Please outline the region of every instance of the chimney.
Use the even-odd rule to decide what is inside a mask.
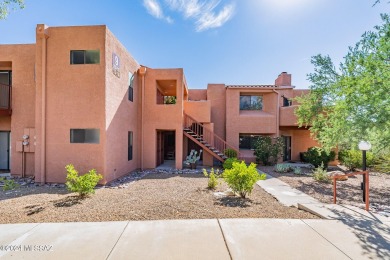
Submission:
[[[282,72],[275,81],[275,85],[278,86],[291,86],[291,74],[287,74],[287,72]]]

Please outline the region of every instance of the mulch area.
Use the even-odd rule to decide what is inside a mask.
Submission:
[[[303,169],[304,175],[296,175],[292,173],[280,173],[274,172],[274,166],[259,166],[258,168],[262,171],[267,173],[279,179],[293,187],[325,203],[333,203],[333,183],[320,183],[314,180],[312,176],[310,176],[311,170],[307,169]],[[370,190],[370,206],[375,210],[384,210],[388,211],[390,208],[390,175],[376,172],[370,172],[369,178]],[[346,204],[360,207],[361,208],[366,207],[362,200],[362,190],[359,188],[362,181],[362,175],[357,176],[350,177],[345,181],[337,181],[337,203],[342,204]],[[343,167],[329,167],[327,171],[343,171],[348,174]]]
[[[293,208],[283,206],[256,184],[251,196],[246,199],[242,199],[238,197],[228,197],[218,198],[214,196],[214,192],[207,189],[207,180],[202,174],[169,174],[151,173],[136,181],[126,184],[125,188],[107,187],[97,189],[95,194],[82,200],[73,193],[68,193],[64,187],[40,186],[22,186],[12,191],[0,191],[0,223],[53,222],[107,221],[145,220],[184,219],[238,218],[300,218],[304,219],[317,217],[309,213]],[[217,191],[227,191],[227,185],[223,183],[218,186]]]

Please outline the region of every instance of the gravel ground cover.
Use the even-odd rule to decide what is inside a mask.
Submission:
[[[181,219],[237,218],[318,218],[312,214],[293,208],[286,207],[277,202],[274,198],[257,185],[250,196],[246,199],[235,197],[228,197],[218,198],[214,196],[214,192],[207,189],[207,179],[198,171],[190,171],[180,174],[165,171],[153,170],[155,171],[133,173],[107,186],[99,187],[94,195],[84,199],[80,199],[73,193],[68,193],[62,185],[53,185],[37,186],[33,184],[24,185],[15,190],[7,192],[0,190],[0,223],[51,222],[105,221],[142,220]],[[221,183],[216,191],[227,191],[226,183]]]
[[[316,182],[310,174],[311,170],[302,168],[304,175],[298,175],[291,173],[276,173],[273,166],[259,166],[258,168],[262,171],[267,173],[279,179],[293,187],[325,203],[333,203],[333,183],[322,183]],[[369,178],[370,190],[370,209],[386,216],[390,217],[390,175],[374,172],[370,172]],[[365,208],[365,205],[362,200],[362,191],[360,188],[360,184],[362,181],[362,175],[357,175],[359,176],[350,177],[345,181],[337,181],[337,203],[357,206],[361,208]],[[327,171],[341,171],[348,173],[342,166],[338,167],[329,167]]]

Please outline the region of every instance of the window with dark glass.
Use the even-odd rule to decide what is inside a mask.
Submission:
[[[134,78],[134,74],[130,73],[129,74],[129,95],[128,97],[129,101],[133,101],[133,86]]]
[[[292,105],[292,101],[285,97],[285,96],[281,96],[283,97],[283,106],[286,107],[291,106]]]
[[[70,129],[70,143],[90,143],[99,144],[100,140],[100,130],[98,129]]]
[[[240,110],[262,110],[263,108],[263,96],[259,95],[240,95]]]
[[[134,132],[130,131],[128,133],[128,159],[129,161],[133,159],[133,133]]]
[[[11,101],[11,95],[12,73],[11,71],[0,71],[0,108],[3,109],[10,109],[10,103],[11,105],[10,99]]]
[[[71,50],[70,53],[70,64],[99,64],[100,62],[100,51],[98,50]]]
[[[240,134],[239,137],[239,149],[247,149],[254,150],[255,148],[255,143],[257,139],[260,135],[252,134]]]

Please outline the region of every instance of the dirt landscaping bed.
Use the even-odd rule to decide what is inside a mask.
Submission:
[[[325,203],[333,203],[333,183],[320,183],[314,180],[312,176],[308,175],[312,170],[302,168],[304,175],[297,175],[293,173],[276,173],[273,166],[259,166],[258,168],[262,171],[267,173],[277,178],[295,188]],[[370,172],[369,180],[370,188],[370,208],[375,211],[383,213],[386,215],[390,213],[390,175],[374,172]],[[362,175],[350,177],[345,181],[337,181],[337,203],[357,206],[361,208],[366,207],[362,200],[362,191],[360,188],[360,184],[362,181]],[[337,167],[329,167],[328,171],[342,171],[346,169]]]
[[[153,172],[134,182],[97,189],[95,194],[88,198],[81,200],[72,193],[68,193],[64,187],[38,186],[23,186],[13,191],[0,191],[0,223],[45,222],[109,221],[138,220],[187,219],[236,218],[318,218],[312,214],[293,208],[286,207],[277,202],[274,198],[257,185],[247,200],[235,197],[216,198],[211,190],[207,190],[207,180],[202,174],[164,174]],[[218,191],[225,191],[228,187],[224,183],[218,186]]]

